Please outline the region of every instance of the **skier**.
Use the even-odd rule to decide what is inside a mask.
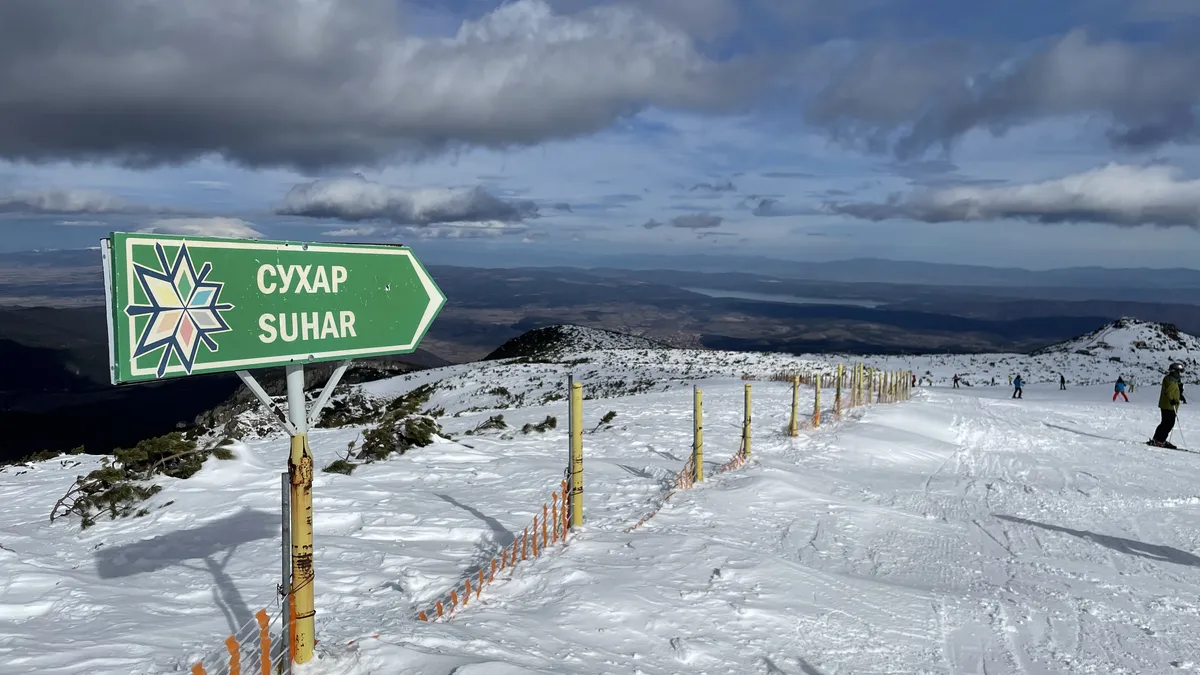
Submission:
[[[1167,440],[1175,424],[1179,405],[1187,403],[1184,393],[1181,378],[1183,367],[1181,363],[1171,363],[1162,382],[1159,403],[1161,421],[1149,443],[1154,446],[1175,449],[1177,448]]]
[[[952,377],[953,387],[955,389],[959,388],[959,383],[960,379],[958,374],[954,374],[953,379]]]
[[[1113,398],[1112,396],[1112,401],[1116,401],[1118,396],[1122,396],[1127,403],[1129,399],[1126,393],[1126,384],[1122,377],[1119,376],[1115,384]]]
[[[911,387],[915,388],[917,385],[917,377],[914,373],[911,377]]]
[[[1014,387],[1012,398],[1023,398],[1023,382],[1021,377],[1019,374],[1013,379],[1012,383]]]
[[[1066,390],[1066,386],[1065,377],[1064,375],[1060,374],[1060,390]]]

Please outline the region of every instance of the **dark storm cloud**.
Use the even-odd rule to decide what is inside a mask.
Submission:
[[[720,216],[705,212],[701,212],[674,217],[663,223],[652,218],[642,225],[647,229],[655,229],[667,225],[676,228],[697,230],[720,227],[725,220]]]
[[[946,41],[917,44],[882,43],[861,45],[854,49],[832,48],[810,54],[806,63],[807,72],[822,72],[824,79],[805,111],[806,119],[846,143],[879,152],[889,151],[901,159],[918,158],[933,149],[947,150],[965,134],[978,128],[998,135],[1015,126],[1040,119],[1079,114],[1099,114],[1110,122],[1109,137],[1114,146],[1125,149],[1149,149],[1170,141],[1195,142],[1200,129],[1194,109],[1200,102],[1200,41],[1156,42],[1122,42],[1097,39],[1078,29],[1046,44],[984,49],[966,42]]]
[[[750,210],[753,215],[760,217],[777,217],[803,215],[813,215],[820,212],[810,207],[795,206],[780,202],[778,198],[751,195],[738,204],[739,208]]]
[[[669,222],[670,225],[677,228],[694,229],[704,229],[720,227],[724,219],[720,216],[705,212],[683,215],[672,218]]]
[[[711,193],[716,194],[736,191],[736,186],[729,180],[712,183],[706,182],[698,183],[692,186],[689,191],[694,192]]]
[[[406,15],[399,0],[204,0],[200,2],[146,2],[142,0],[89,0],[67,4],[50,0],[3,0],[0,4],[0,159],[37,161],[102,159],[140,168],[178,163],[213,154],[247,166],[285,166],[307,171],[357,164],[375,164],[396,156],[417,157],[461,144],[505,147],[592,132],[649,105],[716,110],[738,101],[757,78],[741,64],[715,63],[699,53],[682,30],[625,5],[599,7],[564,17],[539,0],[517,0],[463,26],[452,39],[405,36]]]
[[[510,223],[537,217],[538,209],[533,201],[505,201],[479,187],[465,188],[426,188],[410,189],[390,186],[356,178],[320,180],[295,186],[290,190],[276,214],[340,220],[349,222],[370,221],[384,221],[398,225],[426,225],[435,223],[486,222]]]

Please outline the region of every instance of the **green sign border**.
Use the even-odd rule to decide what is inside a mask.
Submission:
[[[312,242],[281,240],[258,240],[182,235],[164,235],[148,233],[111,232],[109,237],[101,240],[101,246],[109,345],[110,383],[115,385],[154,381],[204,374],[338,360],[413,353],[445,305],[446,297],[427,270],[409,247],[404,245]],[[119,352],[116,321],[129,321],[131,333],[136,333],[133,323],[134,319],[117,310],[115,299],[117,277],[112,270],[112,243],[119,235],[126,244],[126,259],[132,259],[131,249],[134,243],[162,241],[174,244],[186,243],[197,248],[230,248],[272,251],[298,249],[319,253],[360,253],[368,255],[394,255],[408,258],[431,300],[427,306],[416,334],[410,342],[401,345],[318,352],[301,352],[279,356],[197,363],[189,374],[179,365],[170,365],[161,379],[152,368],[140,369],[129,366],[130,377],[119,378],[118,356]],[[130,287],[127,291],[129,297],[133,297],[133,277],[127,272],[123,275]]]

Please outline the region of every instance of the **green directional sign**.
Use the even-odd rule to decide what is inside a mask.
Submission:
[[[402,246],[266,241],[127,233],[114,233],[102,242],[109,326],[110,362],[113,384],[186,376],[196,374],[413,352],[446,301],[443,294],[410,249]]]

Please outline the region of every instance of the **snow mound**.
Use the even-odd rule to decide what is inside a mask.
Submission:
[[[1127,317],[1119,319],[1083,336],[1049,346],[1033,352],[1034,356],[1053,354],[1079,354],[1089,356],[1123,358],[1136,355],[1141,360],[1158,357],[1164,368],[1172,359],[1193,364],[1194,352],[1200,353],[1200,339],[1179,330],[1174,324],[1144,321]]]
[[[484,360],[496,360],[513,358],[552,359],[568,354],[602,350],[654,350],[669,349],[669,346],[650,339],[607,330],[567,324],[534,329],[508,341],[489,354]]]

